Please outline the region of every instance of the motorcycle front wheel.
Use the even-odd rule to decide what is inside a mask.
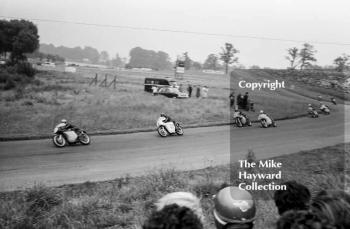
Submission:
[[[266,120],[262,120],[261,122],[261,126],[264,128],[267,128],[268,127],[267,124]]]
[[[60,148],[65,146],[66,145],[66,141],[64,137],[61,135],[55,135],[53,138],[53,142],[55,146],[60,147]]]
[[[184,132],[181,126],[179,125],[177,125],[176,130],[176,134],[179,135],[183,135],[184,133]]]
[[[243,125],[240,119],[238,118],[236,118],[236,123],[237,127],[242,127]]]
[[[158,134],[162,137],[166,137],[168,135],[167,131],[164,126],[161,126],[157,128]]]
[[[90,136],[89,138],[88,134],[84,133],[81,133],[79,137],[79,141],[84,145],[89,145],[90,143]]]

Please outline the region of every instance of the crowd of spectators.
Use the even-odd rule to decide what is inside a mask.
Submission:
[[[316,194],[313,198],[308,188],[302,184],[294,181],[288,181],[282,184],[286,185],[287,189],[275,191],[274,196],[274,201],[278,211],[279,217],[275,225],[275,229],[350,229],[350,195],[344,191],[340,190],[323,190]],[[160,199],[155,203],[156,209],[143,224],[143,229],[203,229],[204,217],[199,198],[193,194],[188,192],[174,192],[166,195]],[[213,208],[212,213],[216,229],[253,229],[257,218],[256,214],[257,210],[256,202],[251,193],[234,186],[227,186],[218,191],[213,197]]]

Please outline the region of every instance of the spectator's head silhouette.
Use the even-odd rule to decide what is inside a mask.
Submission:
[[[158,211],[163,209],[166,205],[176,204],[181,207],[186,207],[190,209],[197,215],[199,219],[203,222],[204,218],[201,206],[200,201],[195,195],[189,192],[175,192],[167,194],[158,200],[155,204]]]
[[[344,198],[325,195],[318,195],[312,202],[311,206],[311,210],[322,218],[326,219],[330,222],[338,229],[345,229],[350,228],[350,205]]]
[[[309,211],[303,210],[295,211],[297,210],[292,210],[285,212],[279,219],[277,223],[277,229],[335,229],[326,219],[322,219],[317,215],[316,214]]]
[[[282,184],[286,185],[286,190],[279,190],[274,193],[274,200],[277,208],[280,215],[289,210],[306,210],[309,208],[311,196],[309,189],[305,186],[295,181],[288,181]]]
[[[166,206],[160,210],[153,212],[146,222],[145,222],[142,229],[202,229],[203,227],[202,223],[196,214],[190,209],[186,207],[180,206],[176,204],[172,204]]]

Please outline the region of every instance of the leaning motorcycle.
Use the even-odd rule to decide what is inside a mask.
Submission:
[[[308,113],[311,118],[318,118],[319,116],[317,111],[315,110],[311,110],[313,111],[309,111]]]
[[[91,141],[90,138],[87,133],[83,130],[78,130],[66,129],[64,124],[60,123],[62,124],[59,124],[55,127],[53,133],[54,131],[53,141],[54,145],[58,147],[63,147],[67,145],[68,144],[75,144],[80,143],[84,145],[89,145]]]
[[[162,137],[165,137],[169,135],[183,135],[184,133],[183,129],[179,123],[175,122],[175,124],[174,126],[174,122],[163,122],[167,119],[163,117],[159,117],[156,124],[157,126],[157,130],[158,134]]]
[[[320,113],[327,115],[331,114],[330,113],[330,110],[327,106],[326,108],[320,109]]]
[[[235,123],[237,127],[250,126],[252,125],[251,120],[247,117],[235,117]]]

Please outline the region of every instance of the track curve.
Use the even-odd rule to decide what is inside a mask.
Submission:
[[[127,174],[134,175],[140,175],[153,169],[170,166],[183,170],[198,169],[213,165],[224,164],[244,158],[248,149],[253,149],[258,159],[291,153],[350,141],[349,131],[350,127],[349,112],[349,106],[345,106],[345,110],[341,109],[328,116],[322,116],[318,119],[303,118],[278,122],[278,128],[261,129],[256,123],[253,127],[239,129],[226,126],[207,127],[186,129],[184,136],[162,138],[158,136],[156,131],[151,133],[139,133],[119,135],[97,136],[93,137],[91,145],[87,146],[71,146],[60,149],[53,146],[51,140],[40,140],[22,141],[0,142],[0,191],[8,191],[30,187],[37,183],[53,186],[71,183],[75,183],[113,179]]]

